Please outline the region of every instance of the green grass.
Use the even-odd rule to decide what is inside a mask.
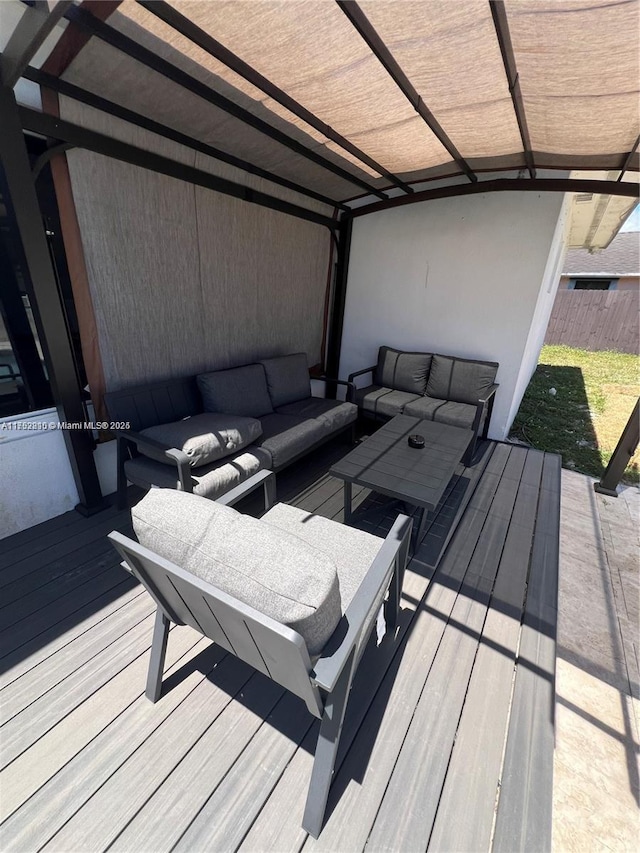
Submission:
[[[562,346],[544,346],[538,366],[525,394],[512,428],[512,435],[541,450],[560,453],[565,467],[599,478],[603,473],[640,393],[640,358],[635,355],[608,351],[594,352]],[[623,476],[625,482],[636,483],[640,482],[640,454],[637,450]],[[549,391],[556,388],[555,396]]]

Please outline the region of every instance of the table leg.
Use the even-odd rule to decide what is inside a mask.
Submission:
[[[421,508],[420,510],[418,527],[417,527],[415,535],[415,543],[414,547],[416,551],[422,541],[426,524],[427,512],[426,508]]]
[[[352,511],[352,486],[351,482],[344,481],[344,523],[346,524],[351,521]]]

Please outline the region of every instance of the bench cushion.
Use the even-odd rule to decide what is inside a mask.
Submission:
[[[432,355],[428,353],[412,352],[404,352],[385,346],[380,346],[377,365],[374,375],[374,384],[401,391],[422,395],[425,391],[430,370]]]
[[[306,453],[315,443],[322,441],[329,433],[328,425],[319,419],[311,419],[297,416],[274,413],[261,418],[263,433],[256,443],[264,450],[268,451],[271,458],[271,468],[278,469],[287,464],[300,454]]]
[[[311,397],[311,389],[307,358],[306,353],[298,353],[259,361],[263,366],[265,372],[268,390],[273,408],[276,409],[281,406]]]
[[[262,517],[263,521],[294,534],[329,557],[336,565],[339,579],[342,610],[346,610],[367,573],[384,540],[369,533],[341,524],[314,513],[310,513],[290,505],[278,503]]]
[[[300,538],[278,527],[239,513],[235,509],[183,492],[153,489],[132,510],[134,531],[142,545],[275,620],[296,630],[304,639],[311,655],[320,653],[343,615],[337,569],[332,559]]]
[[[372,385],[361,389],[357,389],[355,397],[357,405],[366,413],[381,417],[390,418],[402,413],[405,406],[409,403],[419,399],[420,395],[410,393],[376,385]]]
[[[189,456],[191,467],[196,468],[208,464],[231,454],[250,444],[262,434],[262,428],[259,420],[240,416],[209,413],[203,413],[181,420],[144,429],[141,434],[161,442],[173,448],[181,449]],[[167,460],[168,464],[176,465],[171,460]]]
[[[498,363],[471,360],[435,354],[433,360],[426,390],[426,394],[430,397],[462,403],[475,404],[480,400],[494,383],[498,367]]]
[[[270,454],[252,445],[251,448],[217,461],[191,470],[191,481],[194,494],[211,499],[218,497],[243,482],[258,471],[269,468],[271,463]],[[172,489],[180,489],[176,465],[165,464],[143,456],[139,456],[124,463],[125,474],[131,482],[144,488],[151,486]]]
[[[477,412],[477,406],[463,403],[451,402],[425,396],[408,404],[405,408],[403,414],[425,420],[430,420],[454,426],[471,429]]]
[[[257,418],[272,412],[273,408],[268,390],[264,368],[261,364],[251,364],[235,368],[201,374],[197,376],[197,382],[202,397],[204,410],[210,412],[233,414]]]
[[[330,433],[339,431],[357,420],[357,408],[356,404],[321,398],[311,397],[277,408],[277,413],[281,414],[298,416],[304,418],[316,418],[326,424]]]

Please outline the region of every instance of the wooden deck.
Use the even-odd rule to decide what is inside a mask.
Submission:
[[[318,727],[300,701],[183,626],[171,630],[163,697],[153,706],[143,695],[153,616],[152,600],[120,566],[104,535],[112,529],[129,531],[129,514],[110,509],[88,520],[72,512],[1,542],[0,563],[2,657],[0,661],[2,849],[18,851],[162,850],[257,851],[456,851],[550,849],[560,469],[558,456],[487,442],[473,468],[459,468],[405,576],[399,638],[367,649],[351,696],[339,768],[331,792],[325,827],[318,841],[306,837],[300,826]],[[342,518],[342,485],[325,472],[346,449],[334,443],[278,477],[279,498],[328,517]],[[354,489],[355,524],[384,535],[394,509],[365,490]]]

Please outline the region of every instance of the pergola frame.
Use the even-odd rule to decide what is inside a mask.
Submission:
[[[36,314],[43,345],[47,354],[59,413],[68,421],[82,421],[84,410],[68,334],[59,302],[56,280],[41,221],[36,211],[35,175],[30,171],[22,132],[29,131],[50,139],[52,157],[69,147],[83,148],[327,227],[338,243],[337,269],[330,310],[331,320],[326,360],[329,374],[338,374],[353,218],[398,206],[435,199],[482,192],[517,191],[585,192],[638,197],[638,184],[621,180],[631,165],[640,137],[625,157],[618,180],[538,179],[531,146],[504,6],[501,0],[489,0],[530,178],[480,180],[444,131],[354,0],[336,0],[388,73],[448,152],[459,170],[448,177],[466,175],[470,183],[418,190],[398,178],[251,67],[163,2],[151,8],[152,12],[367,165],[391,182],[391,188],[403,193],[393,197],[293,139],[109,25],[88,11],[61,0],[46,13],[39,3],[36,17],[24,16],[1,58],[0,118],[4,140],[0,152],[5,170],[11,172],[5,191],[14,213],[39,309]],[[378,199],[353,208],[137,113],[42,70],[29,67],[34,54],[63,15],[71,22],[66,32],[79,50],[93,35],[236,118]],[[130,123],[333,207],[335,215],[329,216],[123,142],[44,113],[17,106],[11,89],[20,76]],[[101,500],[89,432],[64,430],[83,510],[92,511],[101,507]],[[594,169],[593,158],[575,158],[574,169]],[[56,70],[60,75],[73,58],[61,51],[63,61]],[[513,171],[514,167],[501,165],[491,171]],[[442,173],[430,179],[421,178],[416,183],[443,179]]]

